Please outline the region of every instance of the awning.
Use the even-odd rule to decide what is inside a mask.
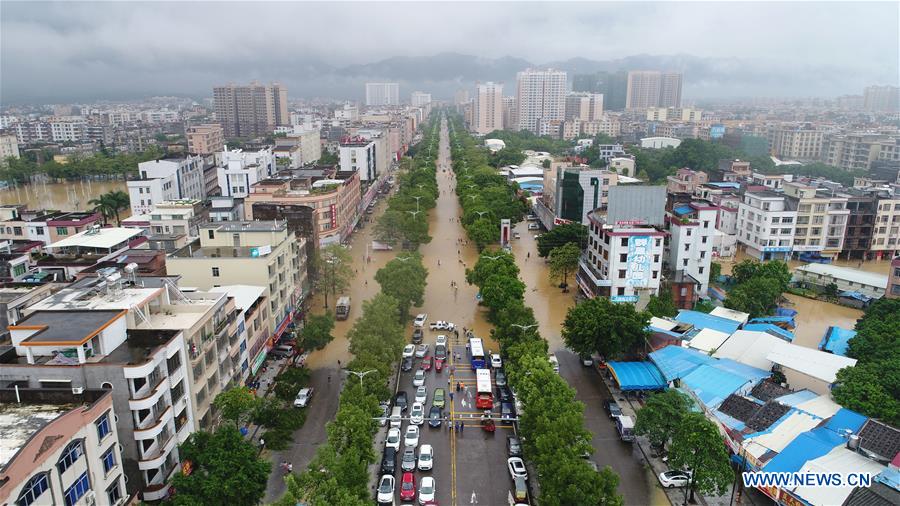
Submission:
[[[666,388],[666,382],[658,368],[652,362],[608,362],[607,366],[619,386],[622,391],[640,390],[657,390]]]

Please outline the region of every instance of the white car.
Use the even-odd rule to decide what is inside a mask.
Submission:
[[[451,331],[451,332],[455,329],[455,325],[453,323],[446,321],[439,320],[434,322],[429,325],[430,330],[442,330]]]
[[[409,344],[404,347],[402,354],[402,358],[411,358],[414,356],[415,352],[415,345],[411,344]]]
[[[442,334],[441,334],[436,337],[436,345],[445,345],[446,347],[447,341],[447,336]]]
[[[529,229],[527,230],[539,230],[540,228],[540,226],[536,223],[529,223],[527,228]]]
[[[687,471],[669,470],[659,474],[659,481],[664,488],[685,487],[689,485],[691,474]]]
[[[426,322],[427,318],[427,314],[423,313],[422,314],[418,314],[415,318],[413,323],[415,327],[420,328],[424,326]]]
[[[425,379],[425,371],[421,369],[417,369],[415,373],[413,380],[413,386],[418,387],[424,385]]]
[[[400,429],[398,428],[391,428],[388,432],[385,442],[385,447],[393,448],[399,452],[401,436]]]
[[[432,445],[428,444],[423,444],[419,451],[418,462],[417,466],[419,470],[423,471],[432,469],[434,456],[433,449]]]
[[[490,361],[491,363],[491,367],[496,369],[502,367],[502,360],[499,354],[491,354]]]
[[[425,357],[428,353],[429,349],[429,346],[426,342],[425,344],[421,344],[417,346],[415,353],[415,357],[417,358],[421,358]]]
[[[421,477],[418,493],[418,501],[420,505],[424,505],[430,502],[433,503],[435,499],[435,481],[433,477]]]
[[[527,480],[528,477],[524,462],[520,457],[512,457],[507,460],[508,465],[508,469],[511,476],[514,480],[517,477],[522,478]]]
[[[307,388],[302,388],[298,393],[293,404],[296,407],[306,407],[309,403],[313,394],[313,388],[309,387]]]
[[[410,412],[410,423],[414,425],[422,425],[424,422],[424,407],[422,403],[416,402],[412,405]]]
[[[377,490],[377,502],[380,504],[394,504],[394,498],[395,478],[390,475],[383,475],[380,480]]]
[[[419,403],[425,404],[427,400],[427,387],[423,386],[417,387],[416,393],[414,398],[414,402]]]
[[[406,430],[404,438],[404,446],[414,448],[418,446],[419,438],[419,427],[414,425],[409,425]]]
[[[550,354],[548,358],[552,368],[553,368],[554,372],[559,373],[560,368],[558,359],[557,358],[555,354]]]

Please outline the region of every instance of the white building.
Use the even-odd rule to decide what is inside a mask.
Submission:
[[[635,166],[635,161],[633,157],[629,156],[616,156],[609,159],[608,164],[609,169],[614,171],[618,174],[631,177],[635,177],[636,173]]]
[[[432,98],[431,94],[419,91],[414,91],[411,95],[410,99],[410,103],[412,107],[422,107],[432,102]]]
[[[715,239],[717,207],[707,202],[696,201],[688,204],[676,204],[671,212],[667,217],[667,227],[670,235],[667,239],[666,258],[669,268],[674,271],[683,273],[691,277],[699,283],[698,296],[706,297],[709,280],[710,266]]]
[[[136,214],[145,214],[150,211],[155,203],[167,200],[194,199],[203,200],[206,196],[204,176],[204,160],[202,156],[188,156],[184,158],[174,158],[154,160],[140,163],[138,167],[139,179],[130,180],[126,182],[128,190],[132,212]]]
[[[785,260],[790,258],[792,249],[797,212],[790,209],[783,194],[768,190],[746,191],[738,208],[738,223],[737,228],[738,242],[744,245],[748,255],[761,260],[781,259]]]
[[[538,70],[528,69],[517,74],[517,102],[518,130],[527,130],[538,135],[542,121],[545,125],[554,121],[563,122],[565,115],[565,105],[567,78],[566,72],[549,69],[545,70]]]
[[[500,130],[507,126],[503,124],[503,100],[502,93],[503,87],[502,83],[487,82],[476,84],[475,93],[473,104],[472,124],[470,126],[471,130],[477,134],[484,135],[496,130]]]
[[[291,151],[291,168],[297,168],[317,162],[321,157],[321,144],[320,133],[318,129],[313,129],[305,130],[301,127],[295,125],[290,132],[286,132],[286,137],[279,137],[275,139],[276,151],[286,146],[295,147],[297,148],[296,152]]]
[[[371,106],[400,105],[399,94],[399,83],[366,83],[365,87],[366,99],[366,105]]]
[[[388,171],[392,158],[387,146],[387,138],[379,131],[360,131],[356,137],[342,139],[339,148],[340,171],[359,171],[361,181],[373,181],[377,179]]]
[[[641,148],[659,149],[669,147],[676,148],[683,142],[679,139],[667,137],[648,137],[641,139]]]
[[[221,165],[216,169],[219,187],[222,196],[244,198],[250,193],[250,187],[257,182],[273,175],[276,169],[275,156],[271,148],[265,148],[258,151],[244,151],[240,149],[228,150],[221,153]]]
[[[0,163],[3,163],[8,157],[19,158],[20,155],[18,147],[18,143],[16,135],[12,134],[0,134]]]
[[[50,120],[50,127],[52,138],[54,142],[77,142],[83,140],[85,137],[86,119],[79,117],[67,117],[65,118],[54,118]]]

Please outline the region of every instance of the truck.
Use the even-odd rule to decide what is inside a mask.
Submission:
[[[634,442],[634,421],[630,416],[622,415],[618,415],[616,418],[616,428],[620,438],[623,442]]]
[[[346,320],[350,314],[351,301],[350,297],[346,296],[341,296],[338,300],[336,305],[335,316],[337,320]]]

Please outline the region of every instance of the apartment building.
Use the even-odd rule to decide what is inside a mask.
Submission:
[[[204,200],[206,196],[206,185],[204,177],[204,158],[200,156],[189,156],[182,158],[167,158],[138,163],[138,170],[139,175],[126,182],[132,212],[138,214],[147,214],[153,207],[154,203],[184,199],[191,199]]]
[[[658,103],[659,107],[669,107],[679,109],[682,104],[682,88],[683,74],[675,72],[662,72],[660,75],[660,93]]]
[[[773,259],[786,260],[790,258],[793,247],[794,229],[797,216],[796,208],[790,208],[784,194],[769,190],[749,190],[744,193],[742,200],[738,206],[737,225],[738,242],[744,246],[747,254],[755,259],[764,261]]]
[[[900,257],[895,257],[891,262],[888,282],[885,293],[885,298],[900,298]]]
[[[883,193],[876,203],[875,222],[873,232],[871,250],[877,260],[892,258],[900,254],[900,185],[890,185],[890,190]]]
[[[399,94],[399,83],[379,82],[375,83],[365,83],[365,102],[366,106],[396,106],[400,105]]]
[[[874,161],[879,160],[900,161],[900,150],[895,149],[900,141],[900,136],[872,133],[852,133],[829,136],[824,142],[822,153],[822,159],[824,163],[850,170],[859,170],[866,171],[870,170]]]
[[[209,220],[209,212],[203,201],[188,199],[174,201],[165,201],[155,205],[149,214],[142,216],[146,219],[148,240],[152,249],[160,249],[171,252],[185,245],[198,236],[198,225]]]
[[[387,169],[384,162],[379,165],[378,161],[384,157],[382,152],[385,148],[384,138],[370,138],[358,136],[354,137],[347,137],[341,140],[339,151],[340,161],[340,170],[346,172],[359,172],[359,181],[368,182],[377,180]]]
[[[502,130],[506,125],[503,121],[503,83],[486,82],[476,84],[473,102],[473,120],[471,124],[471,129],[475,134],[484,135],[496,130]]]
[[[584,167],[560,167],[550,170],[556,172],[555,187],[552,193],[554,201],[551,205],[555,211],[556,217],[569,222],[588,224],[588,214],[594,210],[607,208],[609,188],[618,184],[619,175],[609,170]]]
[[[223,127],[225,138],[244,137],[259,137],[271,134],[277,125],[290,125],[287,106],[287,88],[275,82],[269,85],[253,82],[245,86],[231,84],[213,87],[214,108],[217,122]]]
[[[528,69],[517,74],[517,99],[516,108],[518,120],[517,130],[527,130],[540,135],[540,127],[542,122],[546,125],[553,121],[561,122],[565,115],[565,101],[567,76],[566,72],[551,69],[543,70]]]
[[[769,125],[766,132],[770,153],[774,156],[782,159],[803,160],[817,160],[821,156],[825,132],[809,124],[797,125],[781,124],[777,125]]]
[[[502,125],[504,129],[514,129],[518,124],[517,98],[512,96],[506,96],[502,98]]]
[[[847,209],[849,213],[847,217],[847,224],[840,257],[846,259],[865,259],[869,257],[875,225],[876,211],[876,206],[878,191],[874,189],[852,187],[854,188],[843,189],[838,195],[847,198]]]
[[[188,152],[191,154],[208,155],[218,153],[224,151],[225,147],[225,143],[224,131],[221,125],[217,124],[202,124],[190,126],[186,129],[186,134],[188,145]]]
[[[112,392],[104,389],[4,388],[0,390],[0,402],[4,406],[0,418],[4,453],[0,457],[0,503],[22,505],[61,504],[101,504],[113,506],[124,504],[127,496],[120,439],[114,419]]]
[[[864,89],[863,102],[863,106],[866,111],[879,112],[897,112],[900,108],[900,87],[887,85],[889,86],[869,86]]]
[[[251,187],[258,182],[272,176],[276,170],[276,159],[272,148],[267,147],[256,151],[245,151],[241,149],[226,150],[221,153],[221,163],[216,170],[221,196],[236,198],[244,198],[249,195]]]
[[[618,116],[604,114],[600,120],[580,122],[581,135],[595,136],[602,134],[615,138],[619,137],[622,133],[621,128],[621,124]]]
[[[19,158],[20,156],[17,137],[13,134],[2,133],[0,136],[0,163],[2,163],[8,158]]]
[[[700,171],[695,171],[685,167],[677,170],[675,175],[667,176],[667,184],[666,188],[668,193],[683,193],[694,194],[699,186],[708,182],[708,176],[706,172]]]
[[[625,108],[641,110],[652,107],[675,108],[681,108],[681,96],[683,75],[675,72],[645,71],[628,71],[627,82]]]
[[[666,228],[669,233],[665,241],[665,264],[673,278],[690,277],[697,286],[696,296],[706,297],[709,283],[710,266],[713,255],[718,207],[706,201],[693,200],[688,203],[675,203],[666,217]]]
[[[143,230],[134,228],[115,227],[101,228],[96,224],[86,230],[77,234],[63,238],[47,246],[46,250],[49,255],[39,258],[35,263],[37,269],[59,282],[70,281],[80,272],[99,262],[110,260],[118,256],[131,247],[136,247],[147,241]]]
[[[276,137],[275,144],[276,157],[278,150],[285,147],[292,148],[288,150],[289,156],[289,166],[292,168],[297,168],[315,163],[321,158],[321,142],[319,130],[315,129],[304,130],[300,127],[294,127],[292,131],[287,133],[286,137]]]
[[[431,94],[419,91],[413,91],[410,97],[410,103],[412,107],[424,107],[432,102],[432,98]]]
[[[268,300],[265,294],[267,289],[263,286],[241,285],[212,286],[210,292],[224,293],[234,300],[235,307],[238,312],[238,327],[241,333],[241,338],[245,344],[241,346],[239,359],[241,366],[241,379],[244,380],[256,374],[264,362],[268,352],[274,344],[272,337],[275,329],[273,320],[268,317]]]
[[[788,208],[796,211],[796,216],[792,251],[800,253],[805,252],[815,252],[825,257],[836,258],[843,246],[843,242],[850,211],[847,208],[847,198],[835,194],[831,190],[794,182],[784,184],[784,193]]]
[[[634,157],[630,155],[626,155],[622,156],[611,157],[608,162],[608,168],[623,176],[634,177],[636,174]]]
[[[307,270],[306,239],[289,230],[287,221],[244,221],[211,223],[200,226],[200,239],[168,256],[167,269],[170,274],[180,275],[184,284],[208,290],[215,286],[238,285],[249,285],[266,287],[265,295],[269,303],[267,312],[277,324],[273,332],[273,343],[278,341],[301,303],[308,289]]]
[[[566,95],[565,120],[596,121],[600,121],[603,117],[603,95],[598,93],[574,92]]]

